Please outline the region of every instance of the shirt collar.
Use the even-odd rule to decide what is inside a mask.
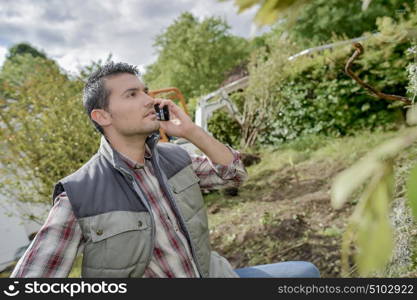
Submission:
[[[128,166],[133,169],[140,169],[144,167],[144,164],[137,162],[131,159],[125,155],[119,152],[118,153]],[[145,162],[146,164],[146,160],[151,160],[152,156],[151,152],[148,145],[145,142],[145,155],[144,153]]]
[[[124,172],[129,173],[129,170],[126,169],[127,166],[125,161],[122,158],[120,153],[115,150],[103,135],[101,138],[101,143],[98,152],[116,168],[118,169],[122,169]],[[150,135],[146,140],[145,145],[146,145],[145,152],[145,158],[149,158],[156,145],[159,140],[159,133],[156,132]]]

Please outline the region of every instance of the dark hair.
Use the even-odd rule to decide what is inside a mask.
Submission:
[[[102,109],[106,110],[108,108],[110,91],[105,88],[104,80],[103,79],[110,76],[118,74],[127,73],[139,76],[139,72],[136,66],[130,65],[126,63],[118,63],[110,62],[100,67],[89,76],[85,85],[83,93],[83,104],[87,114],[97,130],[102,134],[104,134],[103,128],[91,118],[91,113],[93,109]]]

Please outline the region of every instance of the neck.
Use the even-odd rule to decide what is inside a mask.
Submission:
[[[142,164],[144,164],[145,143],[147,136],[138,135],[136,136],[127,137],[117,136],[112,136],[107,138],[113,148],[120,153],[126,156],[132,160]]]

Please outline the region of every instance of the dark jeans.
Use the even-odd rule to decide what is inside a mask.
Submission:
[[[316,266],[310,262],[300,261],[289,261],[287,262],[283,262],[271,264],[261,265],[254,266],[237,269],[234,271],[242,278],[273,278],[296,277],[320,277],[320,273]]]

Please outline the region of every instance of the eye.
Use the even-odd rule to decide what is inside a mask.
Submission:
[[[149,90],[150,89],[146,86],[145,88],[144,86],[144,93],[147,94],[148,94]]]
[[[136,91],[133,91],[129,93],[129,97],[135,97],[136,95]]]

